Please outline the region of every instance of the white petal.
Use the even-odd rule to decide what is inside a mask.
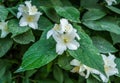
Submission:
[[[8,30],[7,23],[9,22],[6,22],[2,21],[1,23],[0,21],[0,26],[1,34],[1,38],[2,38],[6,37],[9,32]]]
[[[23,16],[20,20],[19,25],[22,26],[27,26],[28,24],[26,21],[26,20]]]
[[[33,28],[34,29],[38,29],[38,24],[35,22],[31,22],[30,24],[29,22],[29,27]]]
[[[76,49],[80,46],[79,43],[75,40],[73,40],[73,41],[67,44],[67,47],[71,50],[78,50]]]
[[[108,78],[104,75],[101,73],[100,74],[100,78],[101,78],[103,82],[107,83],[109,79],[110,78]]]
[[[49,39],[53,34],[53,30],[52,29],[48,31],[47,34],[47,39]]]
[[[88,78],[90,74],[90,72],[91,71],[87,70],[87,74],[86,74],[85,78]]]
[[[76,66],[80,66],[80,61],[79,61],[75,59],[73,59],[70,63],[70,65]]]
[[[17,18],[20,18],[22,14],[23,13],[19,12],[17,14]]]
[[[1,38],[5,38],[9,32],[3,31],[2,30],[1,37]]]
[[[31,1],[25,1],[26,6],[30,8],[31,6]]]
[[[56,51],[59,55],[63,54],[63,52],[67,49],[65,45],[60,43],[57,43],[56,46]]]
[[[41,12],[37,12],[34,16],[33,14],[34,18],[34,21],[38,21],[40,17],[41,14],[42,16],[42,13]]]
[[[119,73],[117,68],[114,68],[110,67],[106,70],[105,71],[108,77]]]
[[[64,19],[60,19],[60,23],[62,27],[63,27],[68,24],[68,20],[63,18]]]

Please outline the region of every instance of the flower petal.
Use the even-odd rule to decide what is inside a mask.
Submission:
[[[38,29],[38,24],[36,22],[32,22],[28,24],[30,25],[29,26],[34,29]]]
[[[27,26],[28,24],[25,18],[23,16],[20,20],[19,25],[22,26]]]
[[[57,43],[56,46],[56,51],[59,55],[63,54],[63,52],[67,49],[65,45],[60,43]]]
[[[76,66],[80,66],[80,61],[79,61],[75,59],[73,59],[70,63],[70,65]]]
[[[71,50],[77,50],[77,48],[81,45],[75,40],[71,41],[71,42],[67,44],[67,47]]]
[[[52,29],[48,31],[47,34],[47,39],[48,39],[53,35],[54,31]]]

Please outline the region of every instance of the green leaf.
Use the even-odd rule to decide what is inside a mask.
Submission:
[[[66,70],[71,70],[72,69],[72,65],[71,67],[70,62],[73,58],[71,56],[61,55],[58,59],[58,65],[62,68]]]
[[[114,34],[115,33],[110,33],[111,36],[113,41],[113,44],[120,43],[120,35]]]
[[[51,0],[52,4],[55,6],[63,6],[62,2],[60,1],[62,0]]]
[[[54,22],[55,22],[59,23],[59,19],[60,19],[53,7],[49,7],[41,6],[40,8],[43,10],[48,17],[49,18]]]
[[[102,72],[103,74],[104,72],[104,68],[103,61],[102,57],[101,57],[99,52],[98,51],[94,46],[91,39],[90,38],[82,29],[80,29],[82,28],[77,25],[73,26],[76,27],[78,31],[78,33],[81,39],[79,40],[80,46],[78,49],[73,51],[74,50],[68,50],[68,51],[70,54],[72,56],[76,59],[80,61],[84,64],[90,67],[98,70]]]
[[[98,6],[97,2],[99,1],[97,0],[80,0],[80,3],[81,7],[86,8],[97,8]]]
[[[114,12],[118,14],[120,14],[120,9],[117,8],[113,6],[106,6],[107,8]]]
[[[103,10],[99,9],[90,9],[84,14],[82,19],[85,20],[97,20],[105,16],[106,14]]]
[[[8,38],[3,38],[5,39],[0,39],[0,49],[1,53],[0,51],[0,57],[4,56],[11,47],[13,43],[13,41],[12,40]]]
[[[80,16],[80,12],[74,7],[64,7],[56,6],[55,9],[58,14],[63,17],[73,22],[75,22],[80,23],[80,19],[79,21]]]
[[[59,67],[55,66],[53,72],[54,77],[58,82],[59,83],[63,83],[64,78],[63,73],[62,71]]]
[[[101,37],[92,37],[93,43],[97,49],[98,49],[100,53],[111,53],[119,51],[115,48],[115,46],[114,48],[112,44],[103,38]]]
[[[101,82],[91,76],[87,79],[87,82],[85,83],[101,83]]]
[[[6,71],[8,72],[5,72],[4,76],[0,79],[0,82],[3,83],[11,83],[12,81],[12,75],[10,71]]]
[[[0,5],[0,21],[5,20],[6,20],[8,13],[8,11],[4,6]]]
[[[118,72],[120,72],[120,58],[116,58],[115,61],[115,62],[117,65]],[[120,73],[118,75],[120,78]]]
[[[64,76],[65,80],[64,78],[64,83],[73,83],[73,81],[72,80],[66,72],[64,72]]]
[[[38,81],[38,83],[59,83],[55,80],[49,79],[46,79]]]
[[[8,30],[12,33],[12,37],[14,37],[23,33],[27,32],[27,31],[31,28],[27,26],[23,27],[19,26],[19,21],[15,19],[11,20],[8,22]]]
[[[30,42],[34,42],[35,40],[35,38],[31,30],[30,30],[26,32],[21,34],[14,37],[13,36],[13,40],[17,42],[17,43],[24,44],[29,44]]]
[[[0,77],[1,79],[4,75],[6,71],[6,65],[4,61],[2,60],[0,60]]]
[[[38,22],[38,29],[41,30],[46,30],[48,26],[51,26],[52,24],[48,19],[43,16],[41,16]]]
[[[105,19],[101,19],[96,21],[84,21],[83,24],[89,28],[94,30],[101,31],[107,31],[112,32],[118,34],[120,34],[120,27],[119,26],[114,19],[110,18],[103,18]]]
[[[22,71],[29,70],[33,69],[38,68],[47,64],[56,58],[57,56],[55,49],[55,42],[52,38],[48,39],[46,39],[46,34],[48,30],[46,30],[42,35],[40,39],[41,40],[39,40],[35,43],[28,49],[24,55],[24,58],[23,56],[21,67],[15,72],[21,72]]]

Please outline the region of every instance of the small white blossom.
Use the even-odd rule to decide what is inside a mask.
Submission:
[[[20,18],[22,15],[23,14],[28,12],[28,8],[27,7],[23,5],[19,5],[18,9],[17,18]]]
[[[38,9],[36,8],[36,6],[32,6],[31,1],[25,1],[25,5],[21,5],[18,8],[17,18],[20,18],[21,17],[19,24],[20,26],[27,26],[28,25],[30,27],[34,29],[38,29],[38,23],[37,23],[39,19],[41,14],[42,15],[42,13],[41,12],[38,12]],[[22,17],[21,17],[22,16]]]
[[[80,38],[78,34],[77,35],[77,30],[73,28],[71,24],[67,22],[69,21],[66,19],[61,19],[60,22],[60,24],[55,24],[55,25],[52,29],[48,31],[47,36],[47,40],[51,35],[57,43],[56,46],[56,51],[60,56],[65,50],[66,52],[67,48],[71,50],[77,50],[80,45],[79,44],[75,39],[76,37],[79,41],[80,39]]]
[[[116,63],[114,61],[116,57],[110,53],[109,52],[109,56],[107,56],[102,54],[102,56],[104,63],[104,69],[107,76],[107,77],[102,74],[100,74],[100,76],[103,81],[104,82],[108,82],[110,76],[117,74],[119,74],[118,69],[116,67]]]
[[[56,23],[52,29],[48,31],[47,35],[47,39],[49,39],[51,36],[55,36],[62,32],[62,31],[59,25],[57,24]]]
[[[83,64],[79,61],[75,59],[74,59],[69,63],[74,66],[76,66],[70,71],[74,73],[79,73],[80,75],[86,77],[84,78],[88,78],[91,72],[92,73],[97,74],[101,73],[97,70],[89,67]],[[86,70],[87,73],[85,73]]]
[[[113,3],[114,1],[115,5],[117,3],[116,0],[105,0],[110,7]]]
[[[32,5],[34,6],[31,5],[31,1],[26,1],[25,3],[28,9],[29,16],[30,15],[34,15],[38,12],[38,8],[37,10],[36,6]]]
[[[79,44],[75,39],[75,34],[73,33],[67,34],[69,33],[65,34],[54,36],[55,41],[57,42],[56,47],[56,51],[60,56],[66,49],[67,51],[67,48],[71,50],[77,50],[80,45]]]
[[[17,18],[20,18],[25,12],[27,14],[28,12],[28,15],[33,15],[37,14],[38,10],[36,7],[37,6],[32,6],[31,3],[31,1],[25,1],[25,4],[27,5],[21,5],[23,4],[19,5],[18,9]]]
[[[39,19],[40,15],[39,11],[38,13],[37,11],[36,15],[33,15],[23,14],[23,18],[22,16],[19,23],[20,26],[27,26],[27,25],[32,28],[34,29],[38,29],[38,23],[37,23]]]
[[[9,32],[8,30],[7,23],[9,22],[6,22],[2,21],[1,23],[0,21],[0,26],[1,34],[1,38],[5,38]]]

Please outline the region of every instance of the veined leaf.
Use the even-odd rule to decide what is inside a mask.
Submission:
[[[105,16],[106,14],[103,10],[99,9],[90,9],[84,14],[82,19],[85,20],[97,20]]]
[[[1,53],[0,51],[0,57],[4,56],[11,47],[13,43],[13,41],[12,40],[8,38],[3,38],[5,39],[0,39],[0,49]]]
[[[113,48],[113,45],[109,42],[101,37],[92,37],[93,43],[96,47],[96,49],[97,47],[101,54],[102,53],[110,53],[118,51],[114,46]]]
[[[35,38],[31,30],[28,31],[22,34],[18,35],[14,37],[13,36],[13,40],[17,42],[17,43],[24,44],[29,44],[30,42],[34,42],[35,40]]]
[[[0,5],[0,21],[5,20],[6,20],[8,13],[8,11],[4,6]]]
[[[15,19],[11,20],[8,22],[8,30],[12,33],[12,37],[14,37],[28,31],[28,30],[31,28],[27,26],[23,27],[19,26],[19,21]]]
[[[75,22],[80,23],[80,19],[79,21],[80,16],[80,12],[74,7],[64,7],[56,6],[55,9],[58,14],[63,17],[73,22]]]
[[[46,30],[42,35],[39,41],[38,41],[29,48],[24,55],[21,66],[17,71],[18,72],[22,71],[29,70],[33,69],[38,68],[47,64],[56,58],[57,56],[55,49],[55,43],[53,39],[52,38],[48,39],[46,39],[46,34],[48,30]]]
[[[120,29],[119,25],[115,22],[116,21],[111,19],[113,18],[106,18],[102,19],[94,21],[84,21],[83,24],[89,28],[94,30],[101,31],[107,31],[112,32],[118,34],[120,34]]]

